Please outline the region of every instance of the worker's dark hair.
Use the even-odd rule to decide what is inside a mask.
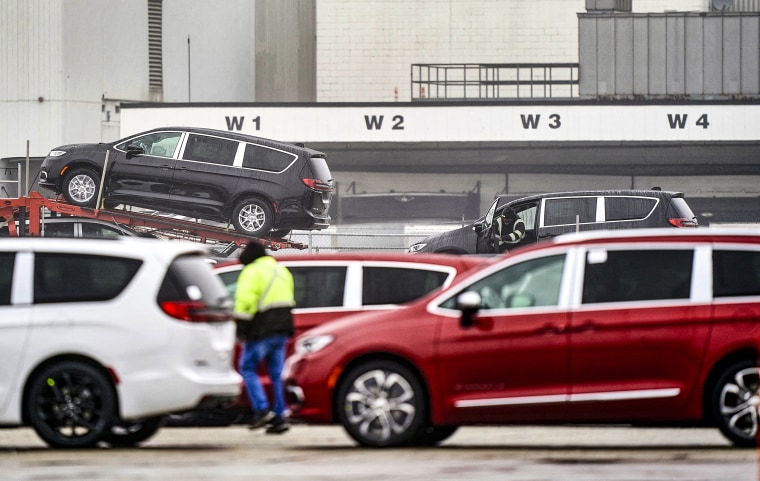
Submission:
[[[257,241],[250,241],[246,246],[239,256],[240,262],[245,265],[249,264],[259,258],[267,255],[265,247],[261,243]]]

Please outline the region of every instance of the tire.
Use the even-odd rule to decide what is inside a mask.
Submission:
[[[77,361],[63,361],[48,366],[41,371],[30,381],[25,402],[25,409],[30,423],[39,437],[50,446],[58,448],[77,448],[94,446],[110,431],[115,418],[116,402],[113,387],[105,374],[90,365]]]
[[[337,413],[339,421],[350,436],[361,445],[375,447],[403,446],[410,443],[420,430],[426,417],[426,410],[422,386],[411,371],[398,363],[390,361],[376,361],[361,365],[351,370],[341,383],[337,398]]]
[[[758,389],[760,385],[760,371],[756,362],[751,360],[736,363],[731,366],[720,375],[713,390],[710,409],[722,434],[735,445],[741,447],[757,447],[758,425]]]
[[[89,168],[78,167],[73,169],[65,176],[62,188],[62,192],[67,202],[75,206],[95,208],[96,206],[98,190],[100,186],[100,176],[93,170]]]
[[[160,416],[132,422],[119,422],[113,425],[110,431],[102,439],[114,447],[131,447],[145,441],[154,435],[164,425],[164,417]]]
[[[409,444],[411,446],[428,447],[437,445],[450,437],[458,430],[458,426],[437,426],[427,425],[429,426],[424,426],[418,431]]]
[[[256,237],[262,237],[267,235],[271,229],[273,224],[273,219],[272,208],[265,202],[257,198],[248,198],[237,204],[233,211],[232,218],[232,222],[237,232],[241,234]]]
[[[273,229],[269,234],[271,237],[276,238],[284,238],[290,234],[291,230],[289,229]]]

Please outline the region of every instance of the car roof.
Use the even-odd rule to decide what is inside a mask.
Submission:
[[[165,127],[159,127],[122,138],[115,142],[116,145],[127,138],[131,138],[154,132],[167,131],[180,131],[189,132],[219,136],[235,140],[247,142],[254,142],[261,145],[269,146],[287,150],[302,152],[306,151],[311,156],[315,156],[325,155],[321,152],[293,142],[282,141],[235,132],[216,129],[182,126],[167,126]]]
[[[393,262],[450,266],[455,267],[459,270],[466,270],[483,262],[490,257],[482,256],[466,256],[450,254],[428,253],[411,254],[405,252],[349,251],[351,252],[333,253],[282,254],[276,253],[271,255],[279,261],[290,262],[359,261],[372,262]],[[225,262],[221,262],[215,265],[216,268],[239,264],[239,260],[235,259]]]
[[[180,255],[191,254],[207,255],[207,249],[202,245],[188,241],[155,242],[157,240],[138,237],[121,236],[113,239],[100,239],[56,237],[52,238],[42,237],[16,237],[4,238],[0,244],[0,251],[26,252],[31,251],[44,252],[75,253],[101,255],[111,255],[138,258],[158,257],[173,258]]]
[[[617,243],[626,242],[733,242],[760,243],[760,228],[699,227],[697,228],[678,228],[669,229],[655,228],[587,231],[559,235],[545,243],[540,243],[535,247],[539,248],[543,245],[591,244],[606,242],[613,242]]]
[[[682,192],[672,191],[635,189],[621,190],[594,190],[566,191],[532,194],[515,198],[515,195],[503,195],[499,198],[509,199],[506,203],[530,200],[537,200],[543,198],[570,197],[571,196],[634,196],[655,197],[659,198],[666,197],[681,197],[685,196]]]

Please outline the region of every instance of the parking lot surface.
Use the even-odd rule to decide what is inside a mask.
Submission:
[[[356,447],[339,427],[296,425],[285,435],[273,436],[241,427],[215,428],[165,428],[142,447],[133,449],[52,450],[46,447],[30,429],[0,430],[0,463],[3,480],[46,481],[69,480],[91,481],[218,480],[331,480],[338,479],[368,481],[397,479],[491,481],[496,480],[545,481],[583,480],[588,481],[754,481],[758,481],[758,452],[753,449],[735,449],[714,429],[635,429],[624,427],[464,427],[438,448],[372,449]]]

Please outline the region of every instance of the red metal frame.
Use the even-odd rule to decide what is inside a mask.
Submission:
[[[233,243],[239,246],[243,246],[255,238],[242,235],[231,229],[196,223],[192,221],[171,218],[159,215],[116,209],[94,209],[75,206],[58,200],[46,198],[39,193],[32,191],[28,197],[6,198],[0,199],[0,217],[6,220],[17,218],[23,208],[29,221],[29,237],[40,237],[40,227],[44,209],[63,215],[98,219],[131,227],[143,227],[155,230],[173,237],[188,238],[204,243],[211,240]],[[285,239],[271,238],[259,238],[269,250],[278,250],[287,248],[306,249],[306,245]],[[8,222],[10,236],[19,236],[15,222]]]

